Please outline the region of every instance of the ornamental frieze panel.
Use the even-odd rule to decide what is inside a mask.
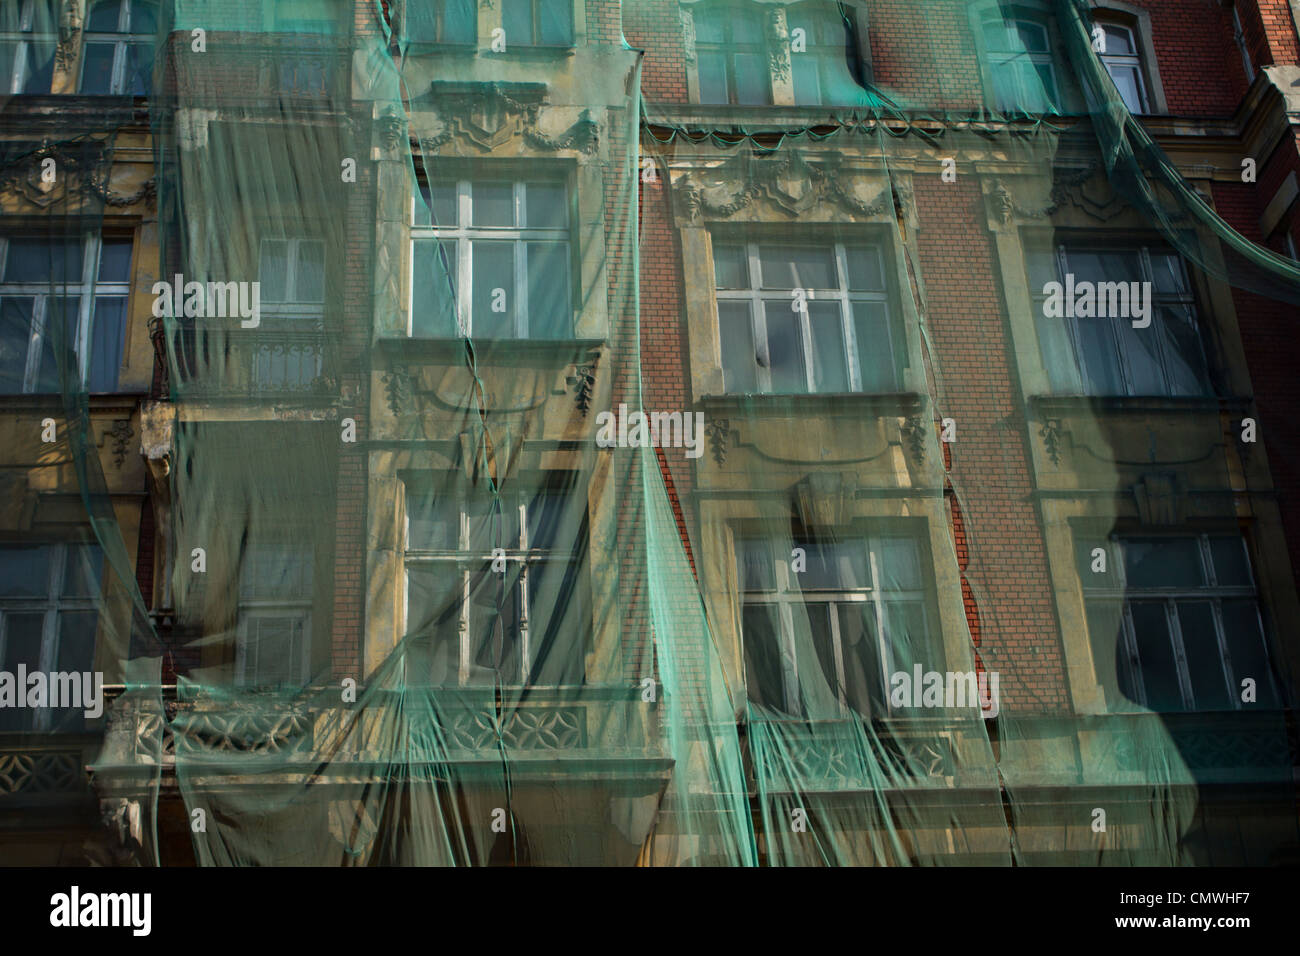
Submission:
[[[677,214],[680,220],[694,222],[704,219],[728,219],[756,206],[756,212],[776,211],[792,219],[805,215],[821,204],[827,204],[855,218],[870,218],[893,212],[895,198],[886,177],[877,173],[845,169],[838,154],[820,156],[813,160],[796,150],[771,158],[756,158],[748,154],[737,155],[713,166],[698,167],[675,174],[673,186]]]
[[[543,104],[547,86],[539,83],[468,83],[434,82],[418,119],[413,118],[413,134],[425,151],[432,151],[449,144],[489,153],[515,140],[522,140],[527,146],[540,151],[574,150],[593,155],[599,146],[600,124],[592,117],[590,109],[548,107]]]

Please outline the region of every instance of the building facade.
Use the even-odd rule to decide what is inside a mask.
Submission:
[[[0,18],[0,61],[10,67],[0,140],[0,330],[4,343],[0,628],[0,859],[13,864],[782,864],[1287,863],[1297,854],[1295,693],[1300,469],[1292,319],[1300,292],[1295,80],[1300,74],[1300,10],[1284,0],[1106,2],[593,0],[199,3],[182,0],[13,0]]]

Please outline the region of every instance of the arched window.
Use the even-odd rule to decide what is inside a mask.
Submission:
[[[100,0],[91,7],[86,23],[85,44],[82,59],[81,93],[89,95],[148,95],[152,85],[154,46],[158,20],[157,4],[152,0]]]
[[[1143,66],[1138,34],[1134,27],[1111,17],[1099,18],[1095,22],[1093,35],[1094,47],[1130,113],[1142,115],[1151,112],[1149,89]]]
[[[1052,57],[1049,33],[1045,23],[1025,17],[1016,16],[1005,19],[998,16],[984,21],[983,32],[992,78],[994,103],[999,110],[1010,112],[1044,113],[1056,108],[1060,101]]]

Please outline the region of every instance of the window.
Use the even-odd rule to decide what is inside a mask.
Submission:
[[[1184,262],[1172,250],[1144,247],[1060,245],[1055,251],[1030,252],[1030,276],[1042,351],[1052,385],[1058,393],[1104,396],[1206,396],[1212,394],[1193,293]],[[1047,317],[1045,284],[1053,280],[1063,284],[1068,299],[1070,289],[1086,288],[1096,291],[1092,317]],[[1149,326],[1135,328],[1134,283],[1150,283],[1143,298],[1149,311]]]
[[[797,571],[786,543],[767,537],[737,537],[738,574],[743,593],[742,628],[748,696],[752,702],[792,716],[809,716],[809,707],[837,700],[839,705],[866,717],[886,714],[890,674],[920,662],[927,670],[941,665],[942,659],[927,659],[929,615],[919,540],[909,535],[848,536],[833,542],[795,533],[790,543],[805,554],[806,566]]]
[[[480,338],[564,339],[572,336],[570,224],[570,196],[561,180],[516,181],[477,179],[433,182],[413,204],[411,334],[417,336],[474,336]]]
[[[502,13],[502,22],[506,35],[507,50],[512,46],[540,46],[569,47],[573,45],[574,39],[572,0],[503,0]]]
[[[4,83],[3,92],[16,94],[47,94],[51,92],[58,23],[53,0],[11,0],[0,6],[0,83]]]
[[[240,575],[237,641],[237,681],[242,686],[256,687],[301,686],[309,680],[310,660],[313,562],[311,550],[300,546],[251,544],[245,553]]]
[[[147,0],[101,0],[92,6],[86,24],[85,43],[82,59],[82,75],[80,89],[83,94],[126,94],[140,96],[149,94],[152,84],[154,41],[157,30],[157,5]]]
[[[787,11],[795,101],[796,105],[851,104],[863,99],[863,89],[860,76],[854,76],[858,66],[856,29],[849,13],[837,9],[817,8],[806,3],[789,7]],[[802,38],[795,30],[803,30]]]
[[[260,299],[265,312],[288,318],[322,316],[325,296],[325,257],[323,240],[294,238],[290,239],[262,239],[260,246],[259,265]]]
[[[96,545],[79,543],[0,546],[0,670],[15,674],[20,663],[29,672],[86,673],[93,669],[102,571],[102,554]],[[59,711],[0,708],[0,730],[44,730],[58,723]],[[82,710],[61,712],[79,730],[81,725]]]
[[[1128,26],[1108,21],[1100,21],[1095,25],[1103,31],[1104,47],[1099,56],[1130,113],[1139,115],[1150,112],[1148,90],[1139,49],[1136,31]]]
[[[411,41],[419,43],[467,45],[475,43],[477,32],[477,8],[474,0],[435,0],[426,4],[412,4],[407,6],[407,30]]]
[[[405,563],[407,587],[407,631],[428,638],[430,679],[434,683],[492,685],[497,679],[507,684],[573,685],[582,683],[591,624],[591,602],[585,564],[587,525],[586,486],[571,473],[554,473],[528,491],[459,497],[408,489]]]
[[[812,244],[744,243],[715,239],[713,250],[725,391],[729,393],[797,393],[888,392],[898,390],[901,346],[890,319],[885,275],[886,259],[879,246],[857,243]]]
[[[700,102],[704,104],[769,105],[772,101],[768,60],[763,31],[763,16],[750,8],[711,7],[694,13],[694,17]]]
[[[1077,537],[1079,575],[1083,585],[1090,635],[1101,658],[1107,657],[1101,642],[1118,641],[1114,650],[1119,691],[1130,700],[1156,711],[1215,710],[1280,706],[1261,621],[1249,556],[1241,534],[1202,534],[1155,537],[1115,537],[1101,544],[1106,554],[1105,572],[1095,571],[1097,542]],[[1247,677],[1256,681],[1257,703],[1243,704],[1241,681]]]
[[[995,108],[1005,112],[1047,113],[1054,110],[1059,100],[1047,25],[1024,19],[994,19],[983,22],[984,38],[992,77]]]
[[[1232,18],[1233,36],[1242,60],[1246,81],[1248,85],[1252,83],[1256,75],[1256,71],[1252,59],[1237,5],[1234,3],[1232,10]]]
[[[60,392],[60,359],[66,360],[69,371],[90,393],[116,391],[125,335],[132,243],[127,239],[93,237],[83,241],[0,237],[0,393]]]

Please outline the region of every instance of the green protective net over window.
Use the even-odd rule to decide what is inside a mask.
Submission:
[[[1285,862],[1300,852],[1295,805],[1300,402],[1289,366],[1300,277],[1296,261],[1239,226],[1280,155],[1179,139],[1162,4],[1042,0],[622,0],[11,0],[0,14],[0,456],[0,862],[241,865],[1200,865]],[[1252,108],[1285,116],[1284,67],[1246,76]],[[1212,34],[1232,11],[1187,0]]]

